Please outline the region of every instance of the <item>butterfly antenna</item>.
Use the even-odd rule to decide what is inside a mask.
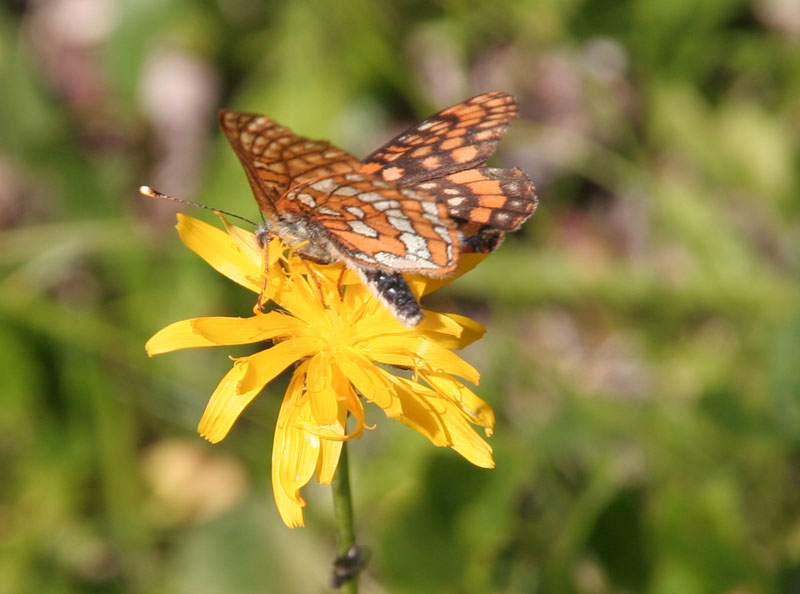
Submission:
[[[199,203],[187,200],[172,197],[157,191],[148,186],[144,185],[139,187],[139,192],[144,196],[151,198],[171,201],[205,209],[232,217],[248,223],[255,227],[259,227],[259,224],[239,215],[230,212],[215,208]]]

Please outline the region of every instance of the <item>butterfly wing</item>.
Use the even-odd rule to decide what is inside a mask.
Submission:
[[[518,230],[535,210],[537,204],[530,178],[518,168],[503,169],[484,167],[477,167],[423,182],[414,187],[434,196],[446,205],[449,216],[456,220],[462,235],[462,251],[477,252],[491,252],[501,243],[505,232]]]
[[[432,276],[446,276],[455,271],[458,263],[458,233],[444,206],[431,196],[412,188],[404,188],[369,175],[352,173],[331,176],[305,183],[292,189],[280,199],[277,205],[285,229],[291,229],[297,237],[297,225],[304,225],[305,238],[314,243],[328,242],[332,251],[358,269],[372,269],[395,273],[420,273]]]
[[[273,220],[276,215],[276,205],[280,197],[292,187],[313,179],[338,173],[357,171],[362,165],[355,157],[326,141],[312,140],[295,134],[289,129],[262,115],[225,110],[221,110],[219,116],[220,125],[242,164],[260,208]]]
[[[513,97],[500,91],[479,95],[442,111],[401,134],[367,157],[360,171],[381,176],[384,180],[421,190],[446,205],[449,215],[455,219],[462,234],[461,251],[491,251],[499,245],[505,232],[518,229],[534,211],[537,203],[532,184],[527,175],[517,168],[501,169],[484,167],[485,162],[494,152],[510,121],[517,116],[517,104]]]
[[[365,158],[361,172],[381,175],[384,180],[408,186],[481,165],[493,154],[510,121],[517,116],[517,104],[512,96],[500,91],[479,95],[443,110],[397,136]]]

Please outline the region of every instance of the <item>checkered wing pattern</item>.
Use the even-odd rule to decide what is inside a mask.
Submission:
[[[479,95],[442,111],[396,137],[366,158],[360,172],[379,176],[388,181],[423,191],[447,206],[449,216],[455,220],[461,233],[461,251],[493,251],[502,240],[505,232],[517,230],[534,211],[537,203],[530,179],[518,168],[502,169],[484,167],[485,163],[494,152],[510,121],[517,116],[517,103],[506,93],[494,92]]]
[[[260,208],[271,218],[275,218],[277,201],[292,187],[324,176],[357,171],[362,165],[355,157],[325,141],[313,140],[294,134],[291,130],[276,123],[266,116],[227,110],[221,110],[219,116],[220,125],[242,164]]]
[[[518,114],[515,100],[505,93],[486,93],[444,110],[396,137],[361,163],[351,155],[325,141],[309,140],[261,115],[221,110],[220,124],[242,164],[260,208],[269,218],[268,232],[280,236],[306,258],[320,262],[343,261],[358,272],[362,280],[397,319],[409,326],[414,327],[423,317],[418,301],[401,274],[409,272],[443,277],[456,271],[460,251],[493,252],[508,231],[516,230],[534,212],[536,201],[530,179],[519,169],[493,169],[485,166],[510,122]]]
[[[342,258],[364,268],[394,272],[422,273],[431,276],[444,276],[453,273],[457,267],[459,238],[455,226],[449,218],[445,206],[427,194],[411,188],[405,188],[369,175],[351,173],[314,180],[293,188],[276,204],[285,222],[302,221],[312,225],[319,241],[327,241]]]

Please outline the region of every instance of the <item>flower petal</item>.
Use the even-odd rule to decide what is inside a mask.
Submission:
[[[491,432],[494,428],[495,420],[494,412],[490,406],[469,388],[454,378],[445,374],[433,374],[423,371],[418,374],[440,394],[458,406],[461,411],[469,418],[470,422],[484,427]]]
[[[357,423],[357,428],[363,427],[364,418],[362,406],[351,385],[336,366],[332,366],[332,388],[340,398],[337,422],[340,434],[344,436],[347,422],[348,412],[354,408],[358,409],[353,413]],[[338,464],[343,444],[343,440],[322,439],[321,453],[316,471],[317,480],[322,484],[331,484]],[[355,433],[361,433],[358,428]]]
[[[428,294],[452,282],[481,263],[490,254],[484,253],[461,253],[459,256],[459,263],[458,268],[455,273],[451,276],[443,278],[429,278],[425,284],[422,293],[423,296]]]
[[[216,343],[211,341],[200,334],[194,329],[193,322],[196,320],[188,319],[172,323],[159,331],[146,342],[145,349],[148,355],[152,356],[181,349],[216,346]]]
[[[451,401],[442,398],[433,390],[405,378],[391,376],[391,381],[395,384],[397,397],[401,401],[403,413],[397,417],[398,421],[427,437],[434,445],[450,447],[476,466],[488,468],[494,467],[492,456],[492,449],[476,432],[460,409]]]
[[[249,290],[259,293],[261,289],[258,279],[263,275],[262,267],[252,261],[248,253],[243,252],[227,233],[202,221],[186,215],[178,214],[178,223],[176,227],[183,242],[217,271]]]
[[[259,243],[257,235],[251,232],[230,224],[221,213],[215,213],[220,218],[224,225],[226,231],[239,250],[249,261],[251,266],[258,269],[259,273],[263,273],[264,259],[264,248]]]
[[[424,309],[425,317],[419,325],[417,331],[445,348],[457,350],[465,347],[482,337],[486,331],[482,324],[469,318],[455,314],[442,314],[430,311]]]
[[[379,369],[372,364],[369,360],[354,349],[343,349],[337,355],[335,359],[337,366],[363,397],[379,406],[390,416],[395,416],[401,412],[400,403],[394,392],[393,385],[382,376]]]
[[[332,361],[330,355],[325,351],[321,351],[312,357],[309,361],[306,379],[306,388],[310,401],[311,413],[315,424],[326,428],[337,421],[339,414],[339,404],[336,393],[332,386]]]
[[[288,367],[292,363],[312,354],[321,347],[319,338],[310,337],[293,338],[277,343],[272,347],[250,356],[239,359],[237,361],[247,360],[248,364],[247,369],[239,383],[238,392],[244,393],[265,385]]]
[[[216,345],[238,345],[270,340],[276,337],[297,335],[298,333],[307,329],[307,325],[294,317],[275,311],[267,313],[258,313],[254,316],[246,318],[224,317],[213,317],[197,318],[190,321],[193,329],[199,335]]]
[[[320,484],[330,485],[332,483],[344,443],[344,440],[338,440],[322,439],[321,444],[321,450],[316,471],[316,475],[317,479]]]
[[[210,399],[198,425],[198,433],[212,443],[216,443],[224,439],[241,413],[260,392],[262,388],[258,388],[242,393],[237,393],[237,387],[246,370],[247,365],[237,361],[219,384]]]
[[[473,427],[454,405],[445,401],[442,405],[441,415],[447,428],[451,444],[450,447],[474,465],[484,468],[493,468],[495,464],[493,459],[491,446],[477,434]]]
[[[304,362],[297,368],[288,388],[279,413],[273,442],[272,461],[272,479],[274,496],[281,516],[285,524],[291,528],[304,525],[302,510],[305,502],[300,495],[300,490],[311,478],[317,465],[321,445],[319,437],[300,428],[311,416],[308,398],[303,398],[303,383],[308,364]]]
[[[479,384],[480,374],[476,369],[453,352],[428,339],[418,336],[377,336],[364,343],[362,351],[373,360],[386,364],[395,365],[412,369],[429,369],[433,371],[446,373],[462,377],[475,384]]]

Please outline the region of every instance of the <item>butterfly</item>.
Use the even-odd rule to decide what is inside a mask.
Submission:
[[[402,273],[416,273],[438,278],[455,273],[461,252],[491,252],[499,246],[506,232],[517,230],[534,211],[537,203],[530,178],[518,168],[498,169],[485,166],[511,120],[518,115],[515,98],[499,91],[479,95],[443,110],[397,136],[361,161],[325,140],[308,140],[262,115],[226,110],[220,111],[219,124],[241,162],[259,206],[268,219],[261,233],[279,236],[302,257],[320,263],[344,262],[402,324],[414,328],[424,316]]]

